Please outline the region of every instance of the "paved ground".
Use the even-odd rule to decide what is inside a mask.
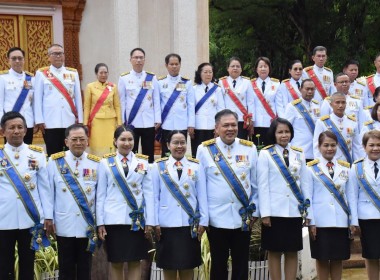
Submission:
[[[368,279],[365,268],[354,268],[352,269],[344,269],[343,272],[342,280],[364,280]]]

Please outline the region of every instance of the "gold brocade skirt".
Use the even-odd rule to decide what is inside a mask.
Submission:
[[[91,124],[91,134],[89,140],[90,153],[101,157],[105,154],[113,152],[115,149],[113,144],[113,140],[114,132],[117,126],[117,122],[116,118],[94,118]]]

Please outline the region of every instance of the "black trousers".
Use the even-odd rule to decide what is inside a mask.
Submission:
[[[138,152],[138,148],[140,137],[141,139],[142,153],[149,156],[149,163],[153,163],[154,159],[154,148],[155,134],[155,130],[154,126],[149,128],[134,128],[133,130],[135,135],[134,142],[134,146],[133,150],[134,152]]]
[[[45,129],[45,134],[43,134],[43,136],[46,146],[48,157],[52,154],[66,150],[65,139],[65,128],[56,128],[54,129]]]
[[[236,229],[230,229],[218,228],[210,226],[209,229],[208,236],[210,244],[211,260],[211,280],[227,280],[228,278],[227,263],[229,255],[229,250],[231,250],[232,266],[232,280],[237,280],[248,279],[249,244],[250,242],[250,231],[242,231],[240,228]]]
[[[167,147],[167,140],[168,134],[172,131],[170,130],[164,130],[163,128],[162,132],[161,145],[161,157],[165,157],[166,155],[169,151]],[[185,134],[187,140],[187,130],[182,130]]]
[[[33,140],[33,128],[27,128],[27,132],[25,136],[24,137],[24,143],[27,144],[32,144]],[[5,136],[4,138],[4,143],[7,143]]]
[[[26,280],[34,280],[34,263],[35,251],[30,248],[31,240],[32,236],[28,229],[24,229],[20,230],[16,229],[17,230],[0,230],[0,280],[6,280],[15,279],[14,269],[15,261],[15,248],[16,240],[18,245],[19,267],[19,279]]]
[[[57,236],[58,253],[59,269],[59,280],[91,280],[92,253],[86,251],[88,243],[88,238],[84,238],[66,237]]]
[[[263,145],[265,148],[265,146],[269,145],[270,142],[268,137],[267,133],[269,129],[269,127],[255,127],[254,129],[253,142],[254,142],[256,146]],[[259,134],[261,136],[258,138],[255,136]]]
[[[198,146],[204,141],[214,138],[214,129],[210,130],[199,130],[195,129],[194,138],[195,139],[191,139],[191,145],[192,157],[195,158],[196,156]]]
[[[248,138],[248,130],[246,129],[244,129],[244,122],[238,122],[238,133],[237,137],[241,139],[247,140]]]

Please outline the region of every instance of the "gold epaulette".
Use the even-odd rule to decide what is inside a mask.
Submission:
[[[9,73],[9,70],[2,70],[4,71],[0,71],[0,75],[7,74]]]
[[[312,102],[316,104],[320,104],[318,103],[320,102],[314,99],[312,99]]]
[[[275,78],[271,78],[269,79],[275,82],[280,82],[280,80]]]
[[[29,149],[42,153],[44,150],[42,147],[33,145],[28,145]]]
[[[303,149],[297,147],[291,146],[290,148],[296,151],[303,152]]]
[[[318,163],[319,163],[319,159],[316,159],[307,163],[307,167],[308,165],[309,167],[314,165]]]
[[[246,140],[242,139],[240,139],[239,142],[243,145],[252,147],[253,146],[253,142],[251,141]]]
[[[304,70],[307,71],[313,68],[313,66],[307,66],[309,67],[305,67]]]
[[[325,69],[331,72],[333,71],[329,68],[327,67],[324,67]]]
[[[185,80],[190,80],[190,78],[183,76],[180,77]]]
[[[166,76],[161,76],[157,79],[160,80],[165,79],[167,76],[165,75]]]
[[[362,83],[364,82],[358,79],[356,79],[356,82],[364,86],[366,86],[366,84],[364,83]]]
[[[359,99],[360,101],[361,98],[357,96],[353,95],[350,95],[351,98]]]
[[[263,148],[261,149],[266,150],[274,146],[275,145],[269,145]]]
[[[129,74],[131,72],[127,71],[129,72],[125,72],[120,75],[120,76],[124,76]]]
[[[61,158],[65,156],[65,152],[63,151],[61,152],[59,152],[51,155],[51,157],[54,161],[55,160],[59,158]]]
[[[330,101],[331,97],[332,96],[329,96],[324,99]]]
[[[366,122],[365,121],[363,125],[366,125],[374,123],[374,121],[372,120]]]
[[[215,82],[213,83],[219,87],[221,86]]]
[[[224,77],[219,78],[219,80],[227,79],[227,76],[222,76]]]
[[[250,80],[250,77],[245,76],[241,76],[242,78]]]
[[[107,158],[116,156],[116,153],[114,152],[112,153],[108,153],[104,155],[103,154],[103,158]]]
[[[30,72],[26,71],[24,71],[26,74],[32,77],[34,77],[34,74]]]
[[[359,159],[355,161],[354,160],[354,164],[355,164],[364,160],[364,158],[360,158],[362,159]]]
[[[157,163],[163,161],[168,160],[168,157],[164,157],[160,158],[154,161]]]
[[[69,67],[65,67],[66,69],[70,71],[77,72],[77,69]]]
[[[190,157],[186,159],[189,159],[187,160],[197,163],[201,162],[199,160],[195,158]]]
[[[350,163],[339,159],[337,161],[340,165],[350,168]]]
[[[290,80],[289,78],[281,81],[282,83]]]
[[[258,79],[256,78],[252,78],[251,81],[256,81]]]
[[[326,115],[324,116],[323,116],[319,119],[322,121],[323,121],[330,118],[330,115]]]
[[[364,109],[370,109],[374,107],[374,105],[371,105],[364,107]]]
[[[42,67],[38,69],[38,70],[42,72],[50,68],[50,66],[44,66],[46,67]]]
[[[350,115],[347,115],[348,118],[356,122],[357,122],[357,119],[354,117]]]
[[[295,105],[301,102],[302,101],[300,98],[292,101],[290,102],[294,105]]]
[[[375,75],[376,74],[371,74],[373,75],[366,76],[366,79]]]
[[[87,157],[89,159],[96,162],[100,162],[101,161],[101,157],[96,156],[91,154],[88,154]]]
[[[203,141],[202,144],[203,146],[207,146],[215,143],[216,141],[216,139],[209,139],[211,140]]]
[[[0,145],[0,149],[1,151],[4,147],[4,145]]]
[[[144,71],[147,73],[153,75],[155,75],[155,73],[147,71]]]
[[[194,82],[193,81],[193,86],[196,86],[198,84]]]
[[[135,154],[136,157],[141,159],[148,160],[149,158],[149,156],[142,154],[137,154],[139,153]]]

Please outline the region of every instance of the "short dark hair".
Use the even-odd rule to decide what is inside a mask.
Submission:
[[[238,117],[237,113],[232,111],[229,109],[224,109],[220,111],[215,115],[215,124],[219,124],[221,119],[223,116],[232,115],[234,116],[237,122],[238,122]]]
[[[346,94],[342,92],[338,91],[339,92],[336,92],[331,95],[331,100],[330,98],[331,102],[329,103],[333,102],[335,97],[346,97]]]
[[[7,58],[10,58],[10,54],[15,51],[21,51],[23,57],[25,57],[25,53],[24,50],[23,50],[19,47],[13,47],[9,49],[7,53]]]
[[[173,53],[168,54],[165,58],[165,63],[167,66],[171,57],[174,57],[178,59],[180,64],[181,64],[181,59],[180,55]]]
[[[376,130],[372,130],[364,134],[363,138],[362,139],[362,144],[365,148],[367,144],[369,139],[372,138],[374,138],[380,140],[380,131]]]
[[[312,79],[308,78],[303,80],[302,79],[301,86],[300,88],[304,88],[303,87],[306,82],[312,82],[314,85],[314,81]]]
[[[327,55],[327,51],[326,47],[322,46],[316,46],[313,50],[312,56],[313,55],[314,56],[315,55],[317,51],[325,51]]]
[[[295,59],[295,60],[290,61],[288,69],[291,70],[294,65],[294,64],[299,63],[302,65],[303,68],[303,64],[299,59]]]
[[[106,68],[108,72],[108,66],[104,63],[98,63],[95,67],[95,73],[98,74],[99,68],[102,67],[106,67]]]
[[[380,121],[377,116],[377,111],[380,105],[380,103],[377,103],[373,106],[371,114],[372,119],[376,121]],[[380,88],[379,86],[378,88]]]
[[[194,83],[199,84],[201,84],[202,83],[201,74],[202,71],[205,66],[210,66],[212,69],[213,71],[213,67],[211,63],[206,62],[201,64],[198,67],[197,71],[195,72]],[[215,82],[215,79],[213,75],[212,78],[211,82]]]
[[[330,131],[325,131],[321,133],[320,134],[318,138],[318,146],[320,147],[322,145],[323,141],[325,138],[329,138],[333,139],[337,144],[338,142],[337,136],[332,132]]]
[[[345,73],[341,72],[337,74],[336,74],[334,78],[334,82],[336,83],[337,82],[337,78],[343,76],[349,76]]]
[[[116,128],[116,129],[114,133],[114,140],[118,139],[123,132],[130,132],[135,140],[135,135],[132,129],[123,125]],[[115,145],[115,141],[113,143],[113,144],[117,149],[116,143]]]
[[[137,47],[137,48],[132,49],[130,53],[130,57],[132,57],[132,56],[135,51],[139,51],[143,53],[145,58],[145,51],[141,48]]]
[[[373,100],[376,104],[376,99],[377,97],[380,93],[380,86],[376,88],[373,95]]]
[[[230,58],[228,62],[227,69],[233,61],[238,61],[240,65],[241,68],[243,68],[243,64],[240,58],[236,56],[234,56]]]
[[[346,61],[345,62],[343,65],[343,70],[347,68],[348,68],[349,65],[355,65],[359,67],[359,63],[358,61],[353,59],[350,59]]]
[[[269,144],[277,144],[275,135],[278,125],[281,124],[287,125],[291,133],[291,138],[289,142],[293,139],[294,135],[294,130],[292,124],[287,120],[283,118],[275,118],[277,119],[273,120],[267,132],[267,136]]]
[[[6,129],[5,125],[7,121],[18,118],[22,119],[23,123],[25,128],[27,128],[26,120],[25,120],[24,116],[19,113],[19,112],[14,111],[10,111],[6,113],[5,113],[1,119],[1,127],[4,131]]]
[[[172,139],[173,135],[178,134],[182,134],[185,138],[186,144],[187,142],[187,138],[186,133],[182,130],[171,130],[167,135],[166,139],[165,140],[166,143],[170,143],[171,139]]]
[[[70,133],[70,131],[74,130],[83,129],[85,132],[86,136],[88,136],[88,131],[87,127],[81,124],[73,124],[71,125],[65,129],[65,138],[69,138],[68,137]]]
[[[270,76],[272,72],[272,68],[271,63],[269,59],[270,58],[264,57],[263,56],[258,58],[257,59],[254,66],[254,74],[257,78],[258,77],[257,68],[260,61],[264,61],[264,63],[268,65],[269,69],[268,77],[269,76]]]

